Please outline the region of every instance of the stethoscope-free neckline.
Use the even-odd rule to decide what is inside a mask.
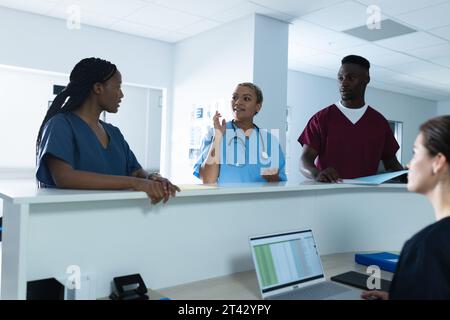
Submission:
[[[268,160],[269,158],[267,151],[266,146],[264,142],[260,128],[255,124],[253,124],[256,129],[257,130],[260,137],[260,139],[262,147],[261,158],[264,160]],[[246,144],[244,140],[240,137],[238,137],[236,127],[234,123],[234,120],[232,120],[231,123],[234,132],[234,136],[228,141],[228,146],[232,145],[231,144],[232,139],[233,141],[234,139],[235,143],[239,140],[242,144],[244,147],[245,150],[246,148]]]

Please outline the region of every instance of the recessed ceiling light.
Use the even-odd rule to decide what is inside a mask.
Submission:
[[[369,41],[376,41],[394,37],[411,33],[417,32],[417,30],[411,28],[401,24],[389,19],[385,19],[380,22],[380,29],[371,29],[366,25],[346,30],[343,31],[343,32],[362,39]]]

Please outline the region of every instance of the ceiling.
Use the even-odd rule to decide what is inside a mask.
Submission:
[[[140,36],[174,43],[252,13],[264,14],[291,23],[289,37],[289,68],[295,70],[335,79],[341,58],[348,54],[357,54],[367,57],[371,63],[371,86],[378,88],[439,101],[450,100],[450,6],[450,0],[254,0],[250,1],[238,0],[0,0],[0,6],[65,19],[68,15],[68,8],[74,5],[81,9],[81,22],[86,24]],[[371,15],[367,13],[369,5],[376,5],[381,11],[381,18],[392,20],[417,31],[412,33],[375,41],[364,40],[343,32],[348,29],[364,26]]]

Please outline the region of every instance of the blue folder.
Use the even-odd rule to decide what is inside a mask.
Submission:
[[[400,255],[387,252],[378,252],[380,253],[360,254],[355,254],[355,261],[356,263],[369,266],[370,265],[377,265],[382,269],[391,272],[395,272],[399,256]]]

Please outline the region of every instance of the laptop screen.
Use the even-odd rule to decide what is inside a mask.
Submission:
[[[254,263],[262,293],[265,293],[324,277],[321,262],[311,230],[305,230],[303,231],[293,232],[256,237],[250,238],[250,242]]]

